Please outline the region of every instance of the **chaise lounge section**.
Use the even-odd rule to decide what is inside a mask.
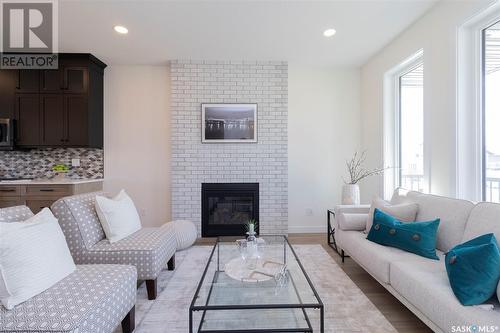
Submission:
[[[58,220],[67,240],[68,246],[76,264],[113,264],[132,265],[137,268],[137,279],[146,281],[149,300],[157,299],[157,278],[161,270],[167,266],[172,271],[175,267],[175,261],[176,243],[174,230],[172,225],[168,223],[158,228],[143,228],[128,237],[111,244],[106,238],[95,209],[95,196],[104,194],[100,192],[95,192],[62,198],[52,204],[51,209]]]

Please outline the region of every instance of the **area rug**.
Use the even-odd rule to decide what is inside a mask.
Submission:
[[[369,332],[374,333],[381,332],[397,332],[394,328],[322,247],[321,245],[295,245],[294,248],[325,306],[325,332]],[[189,307],[211,251],[211,246],[195,246],[176,254],[176,269],[172,271],[163,271],[160,275],[158,282],[159,294],[155,301],[148,301],[144,283],[138,290],[136,309],[136,333],[188,333],[188,321]],[[313,323],[318,323],[319,311],[311,311],[310,316]]]

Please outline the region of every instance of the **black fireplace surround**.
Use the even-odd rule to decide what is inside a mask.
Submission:
[[[246,231],[246,224],[249,219],[259,220],[259,183],[202,183],[202,212],[201,216],[202,222],[202,237],[227,236],[238,236],[245,235]],[[256,231],[258,234],[258,226]]]

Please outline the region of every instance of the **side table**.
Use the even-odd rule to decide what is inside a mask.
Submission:
[[[336,243],[335,236],[335,227],[332,223],[332,216],[334,220],[335,218],[335,210],[333,209],[327,209],[327,243],[337,254],[341,256],[342,260],[343,263],[344,261],[346,256],[343,250],[339,250]]]

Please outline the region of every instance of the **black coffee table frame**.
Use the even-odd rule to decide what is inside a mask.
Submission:
[[[197,288],[189,309],[189,333],[194,333],[193,315],[195,311],[203,311],[199,326],[196,332],[201,333],[259,333],[263,332],[276,333],[299,332],[312,333],[313,329],[311,323],[307,314],[306,309],[320,309],[320,325],[319,332],[324,333],[324,306],[316,290],[294,250],[286,236],[280,236],[285,239],[284,246],[284,261],[286,264],[286,246],[288,245],[311,289],[318,303],[303,303],[292,275],[288,273],[291,282],[300,302],[299,304],[270,304],[236,305],[208,305],[212,291],[213,285],[217,280],[219,275],[225,271],[220,269],[219,254],[217,252],[217,268],[214,274],[205,305],[195,305],[197,299],[216,249],[216,247],[219,253],[221,236],[217,238],[217,241],[212,250],[206,266]],[[297,328],[269,329],[246,329],[212,330],[202,329],[206,311],[211,310],[254,310],[279,309],[301,309],[308,327]],[[281,237],[273,235],[266,235],[273,237]],[[263,234],[262,237],[267,237]]]

